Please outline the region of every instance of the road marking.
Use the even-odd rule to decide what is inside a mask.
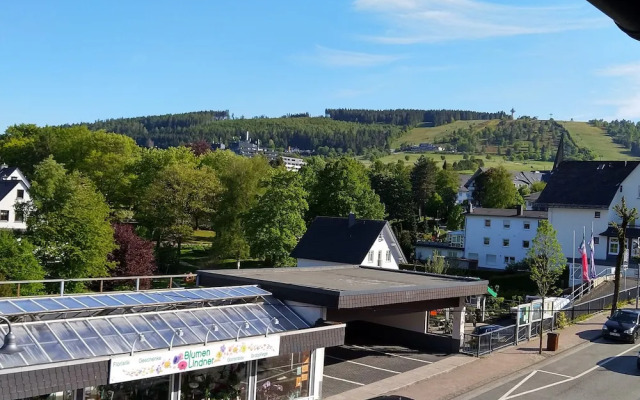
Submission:
[[[331,376],[329,375],[324,374],[323,376],[328,378],[345,382],[356,385],[360,386],[364,386],[365,384],[348,380]]]
[[[385,352],[373,349],[366,347],[355,345],[346,345],[356,348],[364,349],[369,351],[387,355],[390,356],[406,359],[429,364],[432,364],[433,362],[425,360],[422,360],[410,357]]]
[[[564,383],[572,381],[578,379],[599,368],[605,365],[619,357],[640,347],[640,344],[638,344],[614,356],[610,357],[603,362],[573,377],[568,378],[555,383],[550,384],[510,396],[509,395],[523,383],[533,375],[537,372],[535,370],[521,382],[499,399],[500,400],[506,400],[518,397],[535,392]]]
[[[509,395],[516,390],[534,375],[538,372],[534,370],[516,385],[501,397],[499,400],[504,400],[509,399]]]
[[[553,372],[541,370],[536,370],[539,372],[550,374],[566,378],[573,378],[570,376]]]
[[[369,365],[366,364],[353,361],[332,356],[328,355],[325,354],[325,357],[331,358],[342,361],[370,368],[387,372],[395,374],[400,374],[400,372],[382,368]]]

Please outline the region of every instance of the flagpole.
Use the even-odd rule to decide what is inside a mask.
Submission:
[[[571,281],[572,291],[575,284],[575,239],[575,229],[573,232],[573,251],[572,258],[571,277]]]

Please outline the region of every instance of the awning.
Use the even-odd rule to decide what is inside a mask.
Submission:
[[[82,360],[93,361],[130,353],[134,347],[136,352],[163,349],[169,349],[173,340],[173,347],[203,344],[207,338],[211,342],[280,334],[310,328],[309,324],[296,315],[290,308],[273,296],[262,296],[260,302],[223,306],[205,307],[164,311],[43,321],[12,324],[13,332],[22,351],[11,355],[0,354],[0,372],[9,369],[28,366]],[[9,329],[4,323],[0,328],[1,340]],[[178,330],[182,331],[182,337],[175,334]],[[145,340],[139,340],[142,334]]]

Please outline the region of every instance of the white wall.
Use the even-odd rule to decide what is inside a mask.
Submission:
[[[297,267],[311,267],[334,266],[351,266],[351,264],[338,263],[319,260],[316,260],[300,258],[298,259],[297,260]]]
[[[391,316],[370,317],[362,318],[361,320],[398,328],[404,329],[421,333],[427,333],[427,318],[428,312],[403,313]]]
[[[621,183],[622,190],[618,190],[615,195],[609,210],[607,218],[611,221],[620,222],[620,219],[613,210],[613,207],[621,202],[621,198],[624,196],[628,208],[634,208],[640,210],[640,168],[638,167]],[[640,224],[639,220],[634,224]]]
[[[516,217],[486,216],[467,213],[465,225],[465,245],[464,254],[466,258],[471,258],[474,253],[478,255],[478,266],[485,268],[505,269],[506,265],[504,259],[506,257],[514,257],[516,263],[525,258],[529,249],[523,247],[523,241],[529,241],[530,247],[538,226],[538,219],[520,216]],[[496,255],[495,263],[487,263],[487,255]],[[485,218],[491,221],[491,227],[485,227]],[[504,220],[510,221],[510,228],[504,228]],[[503,246],[503,239],[509,239],[509,247]],[[529,222],[530,230],[524,230],[524,222]],[[484,244],[484,237],[489,237],[489,245]]]
[[[319,306],[310,304],[287,300],[282,301],[287,305],[299,316],[308,323],[312,325],[319,319],[326,320],[326,307]]]
[[[0,210],[9,210],[9,221],[0,221],[0,229],[18,229],[22,230],[26,229],[26,222],[16,222],[15,219],[16,215],[14,206],[15,206],[16,201],[29,201],[30,200],[30,196],[28,192],[28,189],[24,182],[20,181],[20,183],[13,188],[4,198],[0,200]],[[18,190],[24,190],[24,198],[21,200],[17,199],[17,194]]]
[[[392,239],[384,229],[381,233],[382,240],[376,238],[374,243],[369,252],[373,251],[373,260],[370,261],[368,252],[361,264],[362,266],[380,267],[390,269],[399,269],[398,263],[399,261],[391,250],[390,244]],[[391,251],[391,260],[386,262],[386,255],[387,251]],[[379,264],[379,257],[381,257],[381,264]]]
[[[606,258],[607,244],[607,238],[597,235],[607,229],[609,220],[607,219],[608,210],[604,209],[580,209],[558,208],[549,208],[548,213],[549,221],[557,232],[557,238],[562,248],[563,253],[567,258],[571,258],[575,255],[578,260],[580,257],[578,250],[583,236],[583,232],[586,230],[585,238],[588,246],[591,234],[591,224],[593,224],[594,237],[599,237],[599,244],[594,246],[594,258],[598,260],[602,260]],[[595,212],[600,212],[600,218],[595,218]],[[575,243],[574,240],[574,230],[575,232]]]

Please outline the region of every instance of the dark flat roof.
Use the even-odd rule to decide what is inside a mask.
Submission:
[[[271,268],[236,270],[204,270],[198,271],[200,285],[211,286],[226,286],[232,282],[245,284],[250,282],[270,291],[279,298],[335,308],[356,308],[461,297],[486,293],[488,282],[478,279],[367,267],[348,266],[350,267],[315,267]]]
[[[470,216],[497,216],[519,218],[527,218],[548,219],[548,212],[544,211],[528,210],[523,210],[523,215],[518,215],[516,209],[505,209],[483,208],[473,208],[472,212],[465,215]]]

